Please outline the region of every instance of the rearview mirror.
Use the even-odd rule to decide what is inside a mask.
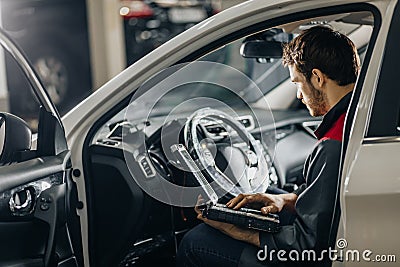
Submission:
[[[276,58],[281,58],[283,54],[282,42],[273,41],[257,40],[253,40],[251,41],[245,41],[241,46],[240,50],[240,54],[245,58],[267,59],[268,60]]]
[[[11,163],[15,161],[18,156],[19,152],[29,151],[31,147],[31,131],[29,127],[24,120],[14,115],[8,113],[2,112],[0,115],[0,164],[2,165]]]

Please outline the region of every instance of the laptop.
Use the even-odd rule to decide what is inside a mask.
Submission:
[[[233,224],[241,227],[274,233],[280,231],[280,225],[279,216],[276,214],[270,214],[266,215],[262,214],[260,210],[246,208],[242,208],[237,211],[227,207],[223,204],[218,203],[218,197],[216,193],[202,173],[184,145],[180,144],[171,145],[171,151],[179,162],[186,170],[190,170],[202,188],[209,200],[206,204],[201,206],[202,214],[205,218],[212,220]]]

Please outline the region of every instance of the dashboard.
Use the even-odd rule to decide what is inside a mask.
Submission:
[[[161,132],[167,133],[181,143],[179,131],[192,113],[188,112],[169,116],[155,116],[145,119],[136,113],[134,119],[124,116],[116,116],[101,128],[94,137],[89,148],[89,161],[91,173],[87,188],[91,201],[89,209],[89,219],[95,227],[90,229],[89,234],[91,238],[97,266],[109,266],[117,261],[129,264],[142,262],[144,267],[155,263],[152,261],[155,257],[161,261],[168,261],[179,241],[187,230],[199,223],[192,207],[178,207],[155,199],[137,182],[138,178],[132,176],[139,173],[152,189],[157,190],[163,189],[154,177],[156,173],[170,182],[180,185],[191,186],[188,179],[182,180],[185,174],[176,170],[170,163],[161,146]],[[312,132],[322,119],[310,117],[307,110],[276,110],[268,113],[260,109],[240,109],[235,118],[261,144],[270,167],[269,174],[273,181],[272,185],[291,191],[304,181],[302,171],[305,160],[317,141]],[[217,141],[226,135],[225,129],[216,123],[204,124],[208,137]],[[135,146],[126,146],[123,141],[127,133],[138,138]],[[128,168],[130,161],[135,161],[135,174]],[[132,155],[137,155],[136,159],[126,159],[127,150]],[[112,249],[101,244],[114,244]],[[147,153],[148,157],[139,157]],[[101,225],[94,223],[101,220]],[[163,258],[164,253],[168,259]],[[151,256],[157,253],[157,257]]]
[[[311,117],[306,110],[297,110],[273,111],[267,114],[264,110],[258,109],[253,109],[252,115],[247,110],[243,110],[235,119],[243,125],[255,138],[261,142],[266,153],[265,155],[272,164],[275,173],[277,177],[276,186],[289,188],[287,184],[294,187],[303,183],[302,168],[306,157],[311,151],[316,142],[313,132],[321,122],[320,118]],[[151,175],[155,171],[162,171],[167,176],[173,175],[170,173],[165,173],[169,161],[156,153],[160,150],[160,141],[156,134],[161,135],[160,130],[174,122],[174,127],[182,127],[191,113],[176,116],[158,116],[145,119],[112,121],[104,126],[96,135],[92,142],[92,146],[98,146],[106,148],[119,149],[123,150],[123,138],[127,133],[138,132],[138,137],[143,138],[150,153],[151,162],[143,160],[141,166],[143,171],[147,176]],[[216,139],[227,134],[223,127],[215,123],[209,123],[204,127],[207,132],[207,136]]]

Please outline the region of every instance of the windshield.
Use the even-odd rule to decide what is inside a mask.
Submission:
[[[167,114],[175,107],[190,100],[201,98],[213,100],[208,103],[208,106],[216,108],[222,103],[228,106],[243,109],[256,102],[266,94],[275,88],[284,81],[289,80],[289,70],[282,65],[282,60],[278,59],[260,62],[259,60],[244,58],[241,56],[239,51],[242,40],[239,40],[207,55],[195,62],[210,62],[198,72],[195,71],[196,67],[189,65],[188,68],[192,68],[191,74],[192,76],[191,81],[187,83],[174,85],[160,97],[156,97],[157,101],[154,103],[155,97],[151,98],[152,102],[146,104],[148,97],[139,103],[144,109],[148,105],[153,105],[151,116],[157,116]],[[193,106],[188,105],[180,111],[193,111]]]
[[[126,112],[127,109],[121,111],[112,121],[117,121],[126,119],[131,120],[167,115],[173,111],[177,116],[178,112],[184,116],[204,106],[214,108],[233,109],[244,113],[255,108],[266,110],[270,109],[275,111],[293,109],[304,109],[303,105],[296,99],[296,88],[290,81],[289,71],[282,63],[281,58],[246,58],[242,56],[241,47],[247,41],[268,41],[283,43],[290,41],[305,27],[312,26],[313,24],[296,25],[288,25],[289,28],[273,28],[230,42],[195,61],[184,63],[185,67],[190,66],[192,72],[187,72],[184,77],[173,77],[174,82],[161,83],[158,88],[149,91],[153,91],[135,102],[136,107],[135,112]],[[329,26],[347,34],[357,44],[362,61],[369,38],[358,38],[364,36],[368,37],[371,33],[372,26],[359,24],[349,21],[338,20],[329,22]],[[171,67],[157,81],[153,80],[150,84],[157,84],[180,67]],[[195,63],[207,62],[211,64],[199,64]],[[144,111],[151,110],[150,114]],[[186,80],[180,83],[179,80]]]

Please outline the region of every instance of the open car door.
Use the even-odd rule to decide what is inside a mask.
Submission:
[[[22,72],[13,74],[14,77],[23,78],[27,80],[35,96],[30,104],[36,101],[40,107],[37,114],[24,114],[30,121],[25,120],[11,113],[0,111],[0,266],[78,266],[80,261],[76,256],[80,250],[80,238],[74,234],[80,232],[76,217],[70,211],[75,210],[74,201],[75,190],[70,178],[71,167],[66,139],[59,115],[30,64],[21,52],[4,31],[0,29],[0,43],[6,55],[6,62],[12,61],[19,66]],[[19,88],[8,88],[8,95],[16,97],[15,91]],[[32,131],[38,133],[32,135]]]

